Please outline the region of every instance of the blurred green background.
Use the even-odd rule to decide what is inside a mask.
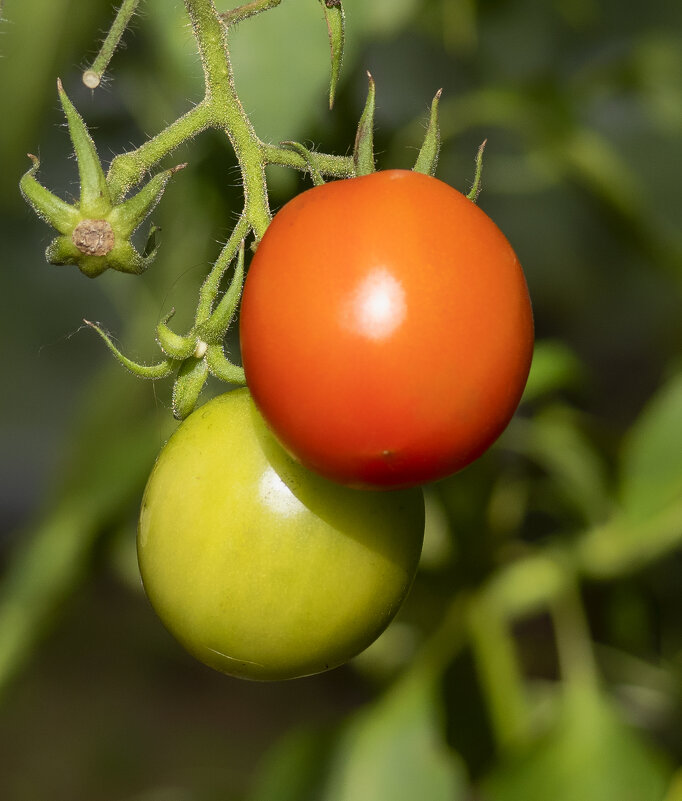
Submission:
[[[282,684],[252,684],[216,675],[187,657],[156,620],[141,591],[134,555],[135,519],[146,474],[172,427],[168,384],[139,382],[116,365],[82,318],[100,321],[135,358],[155,358],[154,324],[174,306],[179,329],[192,318],[197,288],[240,211],[239,176],[233,156],[219,134],[206,133],[173,155],[166,166],[188,160],[152,217],[162,230],[161,254],[144,277],[109,274],[90,282],[73,267],[51,267],[42,258],[51,233],[24,204],[16,187],[32,152],[41,155],[40,180],[67,199],[77,193],[77,175],[55,90],[57,75],[87,122],[105,161],[163,128],[202,96],[201,70],[180,1],[146,0],[100,89],[91,93],[79,81],[114,13],[108,0],[5,0],[0,31],[0,238],[0,338],[3,344],[0,632],[0,796],[8,801],[124,801],[400,801],[422,797],[431,801],[680,801],[682,797],[682,558],[682,191],[682,5],[665,0],[638,3],[609,0],[346,0],[348,46],[336,108],[327,111],[328,45],[321,10],[313,0],[293,0],[240,26],[231,37],[237,88],[261,138],[313,142],[326,152],[349,153],[371,70],[377,84],[377,152],[380,167],[411,167],[422,138],[430,99],[443,86],[440,178],[468,192],[477,146],[488,138],[480,205],[503,229],[524,265],[535,309],[538,349],[525,400],[508,431],[490,453],[462,473],[429,489],[426,549],[414,590],[396,622],[366,654],[329,674]],[[300,176],[275,168],[270,174],[274,208],[307,184]]]

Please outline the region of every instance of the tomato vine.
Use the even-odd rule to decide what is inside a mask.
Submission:
[[[169,179],[185,164],[157,174],[137,195],[127,196],[174,149],[209,129],[221,131],[229,141],[239,165],[244,194],[244,206],[232,233],[201,287],[192,329],[180,336],[167,326],[172,313],[157,325],[156,338],[164,357],[157,364],[140,364],[122,354],[102,327],[87,320],[122,365],[141,378],[158,379],[177,373],[173,393],[173,414],[181,420],[191,412],[209,375],[231,384],[244,384],[243,370],[223,351],[223,341],[239,302],[244,259],[237,259],[244,242],[252,236],[255,249],[271,220],[265,167],[272,164],[309,172],[315,185],[329,178],[347,178],[375,171],[373,139],[375,86],[370,74],[367,101],[359,123],[352,156],[341,156],[311,150],[296,142],[267,143],[258,136],[236,93],[229,49],[229,34],[236,24],[279,5],[282,0],[255,0],[226,12],[219,12],[212,0],[185,0],[185,6],[201,61],[205,87],[204,97],[189,111],[135,149],[114,157],[105,176],[87,127],[59,84],[59,90],[81,175],[81,203],[70,206],[39,184],[35,176],[39,165],[37,158],[22,180],[22,191],[34,210],[61,233],[47,251],[47,260],[56,264],[75,264],[91,278],[110,268],[133,273],[143,272],[157,255],[155,230],[152,226],[144,254],[137,253],[129,237],[159,201]],[[86,86],[96,89],[140,0],[127,0],[121,5],[97,57],[81,77]],[[344,48],[344,13],[341,1],[319,0],[325,14],[331,50],[330,108],[333,104]],[[434,99],[424,142],[417,158],[415,171],[434,174],[440,143],[438,120],[439,91]],[[238,263],[228,290],[221,296],[221,282],[236,258]],[[480,156],[476,173],[480,177]]]

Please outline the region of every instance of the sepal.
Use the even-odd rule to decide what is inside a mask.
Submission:
[[[345,15],[341,0],[320,0],[323,7],[328,31],[331,53],[331,71],[329,93],[329,109],[333,108],[336,90],[340,74],[344,51],[345,41]]]
[[[177,370],[172,397],[173,414],[178,419],[183,419],[193,411],[207,378],[210,374],[227,383],[241,385],[246,383],[243,368],[232,363],[225,353],[223,341],[236,312],[244,279],[244,243],[242,240],[237,256],[237,262],[230,284],[214,309],[209,311],[216,298],[211,299],[207,309],[208,316],[200,323],[199,313],[192,328],[187,335],[179,335],[172,331],[168,324],[174,313],[174,309],[158,323],[156,330],[156,341],[166,357],[161,362],[151,365],[140,364],[123,355],[104,331],[95,323],[84,321],[91,327],[96,330],[118,362],[135,374],[143,378],[156,379],[165,377]],[[212,268],[220,272],[221,277],[232,261],[229,255],[232,251],[225,249]]]
[[[83,119],[72,104],[64,90],[60,78],[57,83],[59,97],[67,122],[69,132],[77,160],[80,180],[80,210],[83,216],[96,218],[105,215],[111,210],[112,202],[104,173],[92,138]]]
[[[116,230],[118,234],[127,238],[132,234],[157,205],[161,198],[168,182],[175,173],[185,168],[187,164],[183,163],[156,175],[137,193],[112,209],[108,217],[109,221]]]
[[[480,144],[477,152],[475,164],[475,175],[473,184],[471,189],[467,195],[467,198],[473,202],[476,203],[481,190],[481,183],[483,160],[484,151],[487,143],[487,139]]]
[[[438,111],[440,98],[442,93],[442,88],[436,94],[431,105],[430,116],[424,140],[416,161],[413,170],[434,177],[439,156],[441,141]]]
[[[197,344],[197,338],[191,335],[183,336],[177,334],[171,330],[167,324],[174,314],[174,309],[157,325],[156,334],[156,340],[159,346],[164,353],[171,358],[183,360],[189,358],[195,351]]]
[[[367,72],[369,83],[367,100],[357,129],[353,156],[356,176],[362,176],[375,172],[373,134],[374,130],[375,96],[375,83],[372,75]]]
[[[98,333],[114,356],[124,367],[137,376],[142,378],[155,380],[169,376],[177,366],[177,361],[170,359],[166,359],[159,363],[152,365],[145,365],[137,363],[123,355],[119,349],[114,345],[110,338],[96,323],[86,320],[82,321],[92,328]]]
[[[209,370],[211,374],[223,382],[240,385],[246,385],[245,374],[243,368],[231,362],[226,356],[222,345],[211,345],[207,347],[205,359]]]
[[[60,235],[47,247],[46,256],[49,263],[60,265],[75,264],[87,277],[96,277],[109,268],[125,273],[139,274],[145,271],[156,255],[156,228],[152,227],[144,254],[140,255],[130,241],[130,237],[159,201],[169,180],[185,163],[164,171],[151,178],[145,186],[131,197],[118,204],[114,204],[92,139],[83,120],[63,90],[62,83],[58,80],[58,90],[77,160],[80,180],[80,201],[76,204],[68,204],[41,185],[35,177],[39,164],[38,158],[30,154],[32,165],[19,182],[22,194],[38,215],[56,229]]]
[[[40,165],[39,159],[31,153],[27,155],[33,164],[20,180],[20,190],[23,196],[38,216],[62,234],[70,233],[80,220],[80,215],[78,210],[61,199],[40,184],[35,177]]]
[[[194,410],[199,396],[208,377],[209,372],[205,359],[191,357],[183,362],[179,370],[173,389],[172,398],[173,414],[176,419],[183,420]]]

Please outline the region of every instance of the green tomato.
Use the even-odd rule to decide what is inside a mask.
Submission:
[[[138,537],[138,556],[144,586],[151,603],[170,632],[200,661],[224,673],[249,679],[278,680],[313,674],[340,665],[367,647],[391,621],[409,590],[420,556],[425,521],[422,490],[371,492],[344,488],[317,475],[296,463],[271,436],[245,388],[217,397],[190,415],[171,437],[157,459],[143,498]]]

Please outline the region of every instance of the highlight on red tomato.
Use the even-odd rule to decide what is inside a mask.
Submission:
[[[481,455],[502,434],[520,401],[530,366],[534,340],[531,304],[521,266],[507,239],[485,213],[463,195],[437,179],[411,171],[391,170],[317,186],[297,196],[277,213],[257,249],[245,282],[240,325],[242,356],[248,386],[261,413],[284,447],[306,466],[334,480],[355,487],[402,487],[433,481],[456,472]]]
[[[171,633],[199,660],[221,672],[244,678],[263,680],[289,679],[323,671],[343,663],[367,647],[391,621],[409,590],[419,561],[424,527],[424,500],[420,489],[374,493],[348,489],[310,472],[287,455],[266,428],[246,388],[218,396],[194,412],[178,428],[159,455],[144,494],[138,533],[138,556],[144,587],[153,607]]]

